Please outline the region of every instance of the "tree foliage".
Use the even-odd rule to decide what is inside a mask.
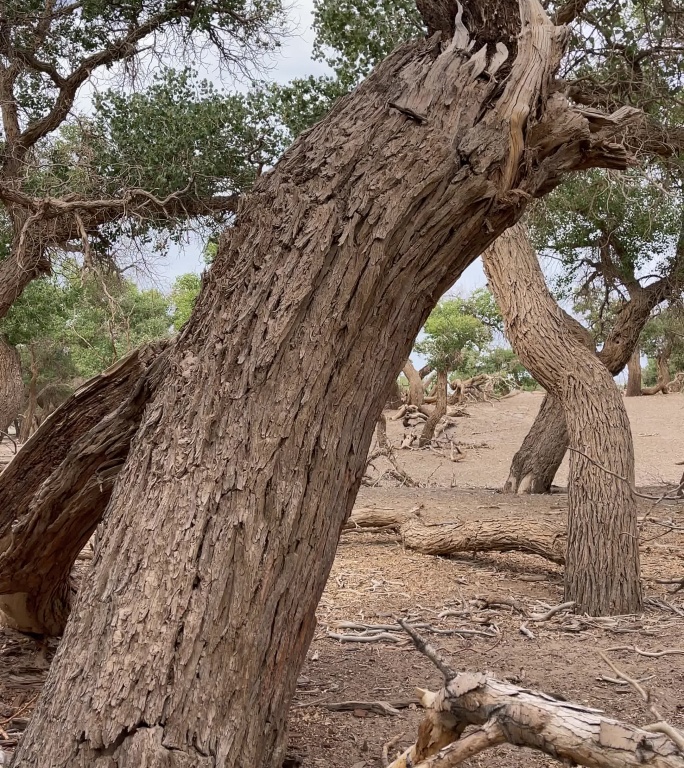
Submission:
[[[466,351],[480,351],[491,340],[492,334],[491,329],[484,324],[480,318],[471,313],[471,308],[466,300],[458,298],[442,300],[430,314],[423,328],[424,338],[415,345],[416,351],[425,357],[429,366],[438,371],[450,372],[459,367]]]
[[[11,344],[18,347],[22,356],[22,366],[26,379],[30,377],[32,358],[37,364],[40,373],[38,387],[57,382],[67,389],[95,375],[142,343],[168,335],[172,322],[169,300],[159,290],[141,289],[134,283],[114,275],[84,274],[73,261],[65,263],[58,274],[31,283],[0,324],[0,329]]]

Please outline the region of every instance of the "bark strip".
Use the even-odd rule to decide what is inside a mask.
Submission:
[[[51,635],[62,634],[70,609],[72,592],[68,576],[77,556],[99,522],[109,500],[115,479],[128,454],[131,441],[140,424],[144,409],[163,367],[162,344],[141,347],[83,386],[47,419],[15,456],[0,477],[0,604],[8,625],[21,631]]]

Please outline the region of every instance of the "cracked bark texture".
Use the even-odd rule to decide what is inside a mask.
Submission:
[[[562,462],[568,447],[568,436],[563,408],[552,395],[547,394],[528,434],[512,460],[509,476],[504,486],[503,492],[522,493],[549,493],[557,471]],[[677,276],[681,270],[675,270],[675,276],[663,278],[644,288],[634,285],[630,287],[630,298],[619,312],[612,329],[597,356],[613,377],[618,375],[631,361],[638,343],[640,335],[654,308],[678,290],[682,278]],[[682,251],[678,249],[678,260],[683,260]],[[635,391],[628,386],[627,394],[631,395]],[[640,369],[639,365],[639,394],[641,394]],[[576,322],[566,314],[566,319]]]
[[[46,420],[0,475],[0,607],[7,625],[17,630],[44,635],[58,635],[63,631],[70,610],[73,591],[69,574],[77,556],[99,522],[109,500],[115,479],[126,458],[132,437],[138,429],[146,402],[153,390],[153,377],[159,375],[161,343],[142,347],[84,385]]]
[[[641,593],[636,500],[632,489],[634,481],[634,457],[631,430],[622,397],[605,365],[572,333],[563,313],[551,296],[524,227],[517,223],[483,254],[483,264],[503,318],[508,339],[523,363],[560,404],[565,415],[570,445],[593,460],[572,451],[570,459],[568,530],[565,576],[565,599],[576,601],[579,611],[595,615],[638,613],[641,608]],[[607,467],[625,481],[609,474],[597,464]]]
[[[224,236],[191,318],[169,355],[169,370],[147,409],[105,514],[102,539],[14,764],[27,768],[119,768],[158,767],[276,768],[284,760],[287,710],[315,625],[315,610],[333,561],[340,531],[351,510],[364,470],[372,434],[392,381],[407,358],[416,335],[441,294],[488,245],[520,216],[528,199],[552,189],[566,171],[597,165],[624,167],[627,154],[587,118],[566,107],[541,126],[548,95],[566,33],[550,24],[538,0],[495,0],[486,7],[490,18],[500,18],[502,39],[517,39],[517,53],[500,73],[486,73],[487,50],[467,51],[467,43],[441,45],[436,38],[402,45],[320,123],[300,137],[240,205],[235,224]]]

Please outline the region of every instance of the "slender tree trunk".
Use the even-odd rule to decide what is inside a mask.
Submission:
[[[398,380],[395,380],[392,385],[390,391],[390,395],[385,406],[389,409],[394,410],[398,409],[402,406],[403,402],[399,385]]]
[[[435,388],[435,401],[433,409],[424,425],[419,441],[419,446],[423,447],[429,444],[433,438],[438,422],[446,415],[447,407],[447,395],[448,383],[447,372],[440,370],[437,374]]]
[[[636,501],[631,485],[634,480],[634,461],[631,431],[622,398],[608,370],[569,329],[562,312],[549,293],[536,257],[523,227],[516,225],[497,241],[482,257],[493,293],[503,316],[507,335],[517,355],[532,374],[560,403],[565,414],[570,445],[574,448],[570,463],[568,538],[565,575],[565,597],[578,603],[578,610],[595,615],[635,613],[641,609],[641,596]],[[606,467],[626,480],[619,479],[601,467]]]
[[[627,397],[634,397],[642,395],[642,374],[640,356],[640,349],[636,347],[628,362],[628,379],[625,393]]]
[[[23,768],[137,768],[142,765],[175,768],[277,768],[284,757],[287,709],[315,626],[315,610],[332,564],[340,531],[351,510],[365,467],[370,440],[392,381],[437,299],[490,243],[521,214],[529,196],[548,192],[568,169],[596,164],[624,167],[627,158],[589,114],[564,111],[556,94],[552,119],[539,125],[566,34],[551,25],[537,0],[494,0],[487,6],[467,0],[463,20],[480,19],[471,52],[460,27],[454,45],[440,45],[436,39],[403,45],[317,126],[300,137],[242,203],[234,227],[225,234],[192,315],[170,355],[169,370],[147,410],[105,514],[103,536],[36,711],[14,761]],[[484,76],[480,61],[497,38],[511,47],[504,69]]]
[[[563,407],[557,398],[547,393],[543,400],[539,411],[531,428],[513,459],[509,475],[504,487],[504,492],[524,494],[548,493],[567,449],[568,437]]]
[[[424,401],[424,388],[423,381],[419,373],[414,366],[411,360],[407,360],[403,367],[403,374],[407,377],[409,384],[409,393],[408,404],[418,406],[422,406]]]
[[[21,429],[19,437],[19,441],[23,443],[27,441],[33,432],[36,418],[37,408],[37,384],[39,371],[35,355],[34,346],[32,342],[29,348],[30,356],[30,377],[27,407],[22,419]]]
[[[562,408],[547,395],[531,429],[513,460],[504,490],[509,492],[526,493],[549,493],[553,480],[567,450],[568,440]],[[618,375],[629,362],[642,330],[649,318],[653,308],[669,296],[678,283],[673,276],[633,291],[629,301],[622,307],[607,339],[597,357],[606,367],[612,376]],[[576,325],[576,321],[571,318],[567,321]],[[684,261],[684,253],[678,257]]]
[[[21,364],[18,352],[0,335],[0,431],[7,432],[9,427],[19,414],[24,396],[24,386],[21,373]]]
[[[75,559],[100,520],[111,494],[115,478],[127,456],[131,440],[139,426],[145,405],[163,369],[162,345],[148,345],[133,353],[83,386],[45,421],[18,453],[0,476],[0,605],[6,624],[18,630],[47,635],[62,634],[70,609],[72,593],[69,577]]]

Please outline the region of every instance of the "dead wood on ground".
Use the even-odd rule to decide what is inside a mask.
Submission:
[[[430,645],[409,625],[402,623],[418,649],[435,663],[445,676],[445,685],[438,693],[417,689],[422,703],[429,711],[419,728],[416,743],[390,764],[390,768],[446,768],[454,766],[494,745],[506,743],[543,752],[565,763],[602,768],[622,768],[650,766],[654,768],[684,768],[684,752],[679,741],[681,734],[670,726],[653,731],[605,717],[600,710],[560,700],[546,694],[517,686],[478,672],[453,673],[448,665]],[[474,730],[464,733],[469,726],[477,726]]]

